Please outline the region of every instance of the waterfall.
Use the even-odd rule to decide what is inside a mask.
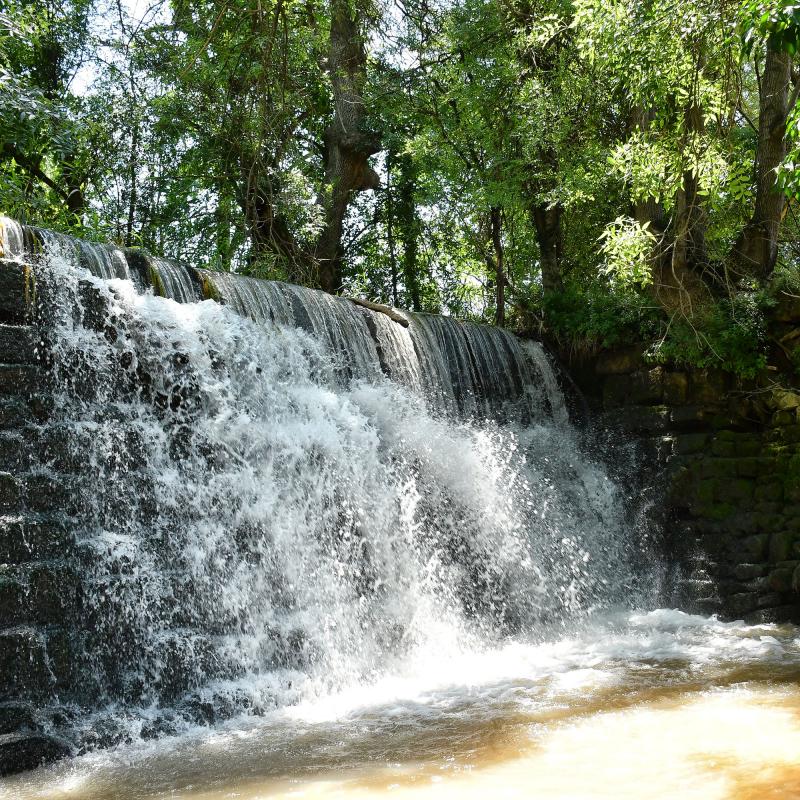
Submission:
[[[124,736],[152,736],[242,713],[257,714],[308,697],[371,681],[423,653],[446,659],[514,637],[534,637],[609,604],[633,602],[639,588],[632,565],[634,548],[620,492],[599,464],[585,454],[569,422],[552,365],[540,344],[523,342],[503,330],[426,314],[404,314],[407,327],[382,314],[311,289],[190,268],[117,248],[92,245],[2,221],[2,256],[35,259],[47,321],[54,398],[52,414],[36,433],[59,448],[44,448],[35,469],[46,475],[68,472],[73,498],[74,563],[82,581],[82,609],[73,621],[74,680],[60,698],[71,737],[86,746]]]

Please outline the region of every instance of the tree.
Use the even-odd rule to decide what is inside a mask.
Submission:
[[[85,191],[92,172],[93,126],[83,116],[86,107],[69,90],[70,83],[82,66],[88,50],[88,20],[92,7],[91,0],[76,0],[64,3],[16,0],[6,3],[0,15],[0,71],[4,112],[0,121],[2,192],[0,200],[9,212],[25,218],[41,215],[55,217],[60,224],[80,225],[86,204]]]

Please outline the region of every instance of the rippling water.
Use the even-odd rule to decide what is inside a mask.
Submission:
[[[630,798],[800,798],[800,630],[791,626],[748,626],[661,610],[647,613],[622,612],[588,620],[567,635],[536,642],[516,641],[505,646],[441,659],[431,652],[375,683],[316,698],[259,718],[240,718],[214,730],[199,729],[175,738],[118,747],[7,780],[0,790],[2,798],[104,798],[183,798],[218,800],[222,798],[422,796],[441,797]]]

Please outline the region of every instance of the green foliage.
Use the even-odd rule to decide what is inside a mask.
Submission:
[[[569,349],[579,353],[590,354],[605,348],[612,348],[628,342],[646,341],[657,334],[661,325],[662,315],[641,293],[631,289],[597,285],[581,286],[570,283],[562,292],[548,296],[544,302],[544,310],[550,327],[558,339]]]
[[[800,49],[800,4],[786,0],[746,0],[740,8],[741,22],[741,34],[746,52],[751,53],[761,40],[767,39],[769,46],[777,50],[783,50],[794,56]]]
[[[766,296],[760,293],[741,293],[730,299],[722,300],[714,304],[703,319],[692,324],[685,319],[675,319],[658,342],[647,353],[654,362],[668,362],[702,368],[712,367],[725,369],[744,378],[754,378],[766,368],[767,335],[765,313],[769,302]]]
[[[729,270],[731,247],[751,217],[756,193],[760,67],[766,46],[797,52],[800,6],[780,0],[662,2],[658,0],[459,0],[431,4],[410,0],[390,10],[366,0],[353,0],[347,7],[369,48],[366,70],[353,77],[365,107],[359,134],[373,134],[381,146],[370,162],[382,181],[377,191],[350,193],[342,238],[344,291],[407,307],[491,322],[504,289],[510,321],[532,314],[576,350],[591,350],[643,339],[659,341],[651,356],[699,366],[724,366],[750,376],[765,364],[764,302],[752,283]],[[336,81],[346,76],[329,74],[333,3],[320,0],[176,0],[136,4],[136,19],[121,6],[82,0],[8,0],[0,11],[0,208],[23,220],[145,248],[157,254],[264,277],[311,282],[314,276],[280,248],[265,246],[264,238],[284,236],[305,255],[324,229]],[[702,224],[703,256],[691,268],[716,300],[690,321],[658,308],[657,264],[670,264],[686,214],[688,183]],[[798,279],[800,224],[789,209],[774,286],[794,286]],[[800,109],[787,120],[791,151],[778,173],[786,194],[800,200]],[[642,211],[657,204],[658,218]]]
[[[642,224],[629,217],[619,217],[609,224],[601,236],[600,252],[604,258],[604,264],[601,269],[601,273],[608,276],[616,283],[624,287],[637,286],[646,286],[652,282],[651,263],[654,244],[656,238],[649,229],[649,223]]]

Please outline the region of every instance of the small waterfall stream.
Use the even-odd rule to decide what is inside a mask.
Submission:
[[[553,626],[630,597],[636,586],[631,543],[619,490],[579,446],[548,358],[537,342],[524,343],[502,330],[426,314],[406,314],[407,326],[341,298],[296,286],[201,271],[109,247],[83,245],[51,232],[14,229],[7,221],[4,248],[38,260],[49,323],[55,406],[43,434],[60,440],[58,458],[40,460],[43,472],[70,466],[84,609],[77,625],[79,675],[65,699],[91,711],[77,715],[72,736],[89,745],[102,715],[110,716],[120,735],[148,735],[245,711],[261,713],[303,697],[374,680],[415,654],[432,650],[455,654]],[[201,299],[210,284],[219,302]]]

